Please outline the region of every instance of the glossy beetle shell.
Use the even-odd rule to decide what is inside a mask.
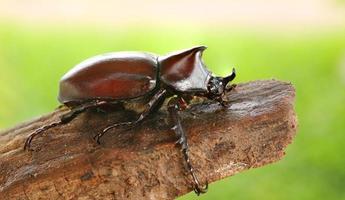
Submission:
[[[118,100],[136,98],[146,95],[152,91],[157,87],[168,87],[174,91],[191,93],[198,92],[207,92],[207,87],[211,74],[206,68],[201,59],[202,53],[207,47],[202,46],[196,47],[169,54],[165,56],[159,57],[153,54],[138,52],[118,52],[105,54],[93,57],[82,62],[65,74],[60,81],[60,89],[58,98],[61,103],[80,102],[96,99]],[[161,80],[165,85],[157,84],[157,79]]]
[[[122,99],[127,99],[142,96],[153,90],[156,86],[157,80],[157,56],[151,54],[138,52],[119,52],[115,53],[109,53],[93,57],[84,61],[73,68],[69,72],[64,75],[60,81],[60,89],[58,99],[61,103],[65,103],[75,101],[83,101],[91,99],[111,99],[115,100]]]
[[[160,79],[166,84],[170,86],[176,90],[180,92],[207,92],[207,85],[209,81],[211,74],[206,68],[204,64],[201,59],[202,53],[206,48],[205,46],[199,46],[193,48],[172,53],[162,57],[159,57],[160,73]]]

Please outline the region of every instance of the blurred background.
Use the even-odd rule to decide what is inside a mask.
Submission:
[[[235,82],[274,78],[290,82],[296,87],[296,102],[295,106],[299,122],[298,133],[293,143],[288,147],[286,155],[282,161],[259,169],[253,169],[210,185],[209,193],[198,197],[192,192],[178,200],[197,199],[313,199],[345,199],[345,20],[345,0],[243,0],[239,1],[213,0],[179,0],[169,1],[149,0],[145,1],[67,0],[54,1],[50,0],[28,0],[22,1],[0,0],[0,129],[5,129],[52,111],[60,104],[56,100],[59,79],[67,70],[88,57],[110,51],[133,50],[147,51],[162,54],[200,44],[208,46],[203,58],[209,69],[218,75],[227,75],[235,66],[238,74]]]

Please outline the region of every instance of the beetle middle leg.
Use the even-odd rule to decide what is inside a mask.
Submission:
[[[147,116],[153,112],[159,109],[163,103],[166,97],[167,92],[165,89],[161,89],[156,93],[148,103],[147,105],[147,109],[139,115],[138,119],[134,120],[136,121],[123,122],[117,123],[109,126],[103,129],[103,131],[98,134],[94,136],[94,138],[99,145],[100,143],[100,139],[105,133],[114,128],[121,126],[127,126],[126,130],[133,128],[140,124]]]
[[[69,122],[74,119],[77,115],[87,110],[87,109],[97,107],[106,104],[110,104],[108,103],[109,102],[96,100],[97,101],[93,101],[82,104],[81,105],[74,108],[67,113],[61,116],[59,121],[58,122],[54,122],[50,124],[44,126],[37,129],[26,139],[24,147],[24,150],[28,149],[30,150],[31,143],[34,138],[38,135],[49,129],[60,125],[65,124]]]
[[[172,128],[176,134],[179,138],[177,142],[181,145],[183,155],[187,165],[187,167],[193,179],[194,185],[194,190],[197,195],[199,195],[202,193],[206,193],[208,188],[208,182],[206,182],[206,185],[202,187],[195,173],[195,171],[191,163],[189,156],[189,148],[187,140],[186,135],[182,127],[181,120],[179,116],[179,111],[184,110],[186,106],[185,102],[184,101],[181,97],[174,97],[169,101],[168,105],[168,109],[171,119],[174,124],[173,128]]]

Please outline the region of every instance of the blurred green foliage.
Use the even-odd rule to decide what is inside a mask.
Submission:
[[[59,78],[69,69],[79,62],[91,56],[105,52],[125,50],[141,50],[161,54],[203,43],[209,47],[204,54],[204,61],[214,73],[224,75],[230,72],[232,67],[236,67],[238,75],[235,82],[274,78],[292,82],[296,88],[296,109],[299,123],[298,134],[287,150],[287,155],[281,162],[258,169],[253,169],[210,185],[210,191],[198,198],[193,192],[179,199],[302,199],[345,199],[345,160],[343,155],[345,143],[345,30],[312,30],[304,32],[263,31],[246,29],[237,30],[217,28],[212,29],[187,27],[148,27],[108,28],[104,27],[44,26],[13,25],[8,23],[0,23],[0,128],[7,128],[22,121],[51,111],[59,105],[56,99]]]

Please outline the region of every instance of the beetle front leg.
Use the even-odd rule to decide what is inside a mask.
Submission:
[[[228,107],[229,105],[229,101],[225,100],[224,99],[224,95],[225,97],[227,92],[228,93],[234,90],[235,90],[235,89],[237,85],[236,84],[232,84],[227,87],[225,89],[224,93],[220,96],[215,98],[214,100],[215,100],[220,103],[223,107],[224,108]]]
[[[193,179],[194,184],[193,189],[194,187],[194,191],[198,196],[202,193],[206,193],[208,188],[208,183],[206,180],[206,185],[203,187],[201,187],[199,180],[196,175],[193,167],[190,160],[189,155],[189,148],[187,140],[186,135],[182,127],[181,120],[179,116],[179,111],[184,110],[186,106],[184,101],[182,98],[178,97],[174,97],[169,101],[168,105],[168,109],[171,119],[174,124],[173,129],[175,133],[179,138],[177,142],[181,145],[182,152],[187,165],[187,167]]]

